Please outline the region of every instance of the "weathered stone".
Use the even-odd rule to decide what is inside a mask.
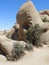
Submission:
[[[13,49],[13,41],[9,40],[8,38],[3,35],[0,35],[0,49],[7,55],[11,56],[11,52]]]
[[[20,40],[26,41],[26,35],[23,29],[21,28],[20,27],[17,31],[16,29],[11,38],[11,39],[16,40],[22,41]]]
[[[49,17],[49,10],[44,10],[39,12],[41,13],[39,14],[45,15],[43,14],[47,14]]]
[[[2,31],[0,31],[0,35],[5,35],[6,34],[6,30]]]
[[[19,28],[19,24],[17,23],[10,29],[9,30],[6,30],[6,34],[5,35],[6,35],[6,37],[8,37],[8,38],[12,38],[12,36],[15,34],[15,36],[17,37],[17,33]],[[15,33],[16,33],[16,34]]]
[[[42,34],[41,37],[41,43],[48,44],[49,46],[49,29],[48,31]]]
[[[6,34],[4,35],[8,38],[12,38],[11,37],[13,34],[15,30],[16,29],[12,28],[8,30],[6,30]]]
[[[20,28],[19,24],[17,23],[15,23],[15,25],[13,27],[15,30]]]
[[[0,56],[0,61],[6,61],[7,60],[5,56],[1,55]]]
[[[41,21],[40,15],[39,17],[39,14],[31,1],[27,1],[29,2],[24,3],[20,9],[19,10],[18,15],[17,13],[17,18],[16,18],[18,23],[19,23],[20,26],[25,28],[27,26],[28,28],[31,23],[34,27],[35,24],[39,24],[40,26],[44,23]]]

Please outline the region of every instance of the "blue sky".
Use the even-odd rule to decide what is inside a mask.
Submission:
[[[13,26],[16,21],[16,15],[19,9],[22,5],[23,3],[27,1],[28,0],[0,0],[0,30],[3,30],[8,29]],[[49,0],[32,0],[37,10],[39,11],[47,9],[49,9]]]

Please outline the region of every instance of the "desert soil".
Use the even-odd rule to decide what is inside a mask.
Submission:
[[[0,60],[0,65],[49,65],[49,46],[44,46],[40,48],[35,48],[34,46],[34,50],[29,52],[26,52],[26,55],[22,58],[19,60],[14,62],[1,59]],[[5,58],[4,57],[4,59],[5,59]]]

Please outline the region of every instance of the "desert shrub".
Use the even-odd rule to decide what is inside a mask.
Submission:
[[[46,18],[45,16],[45,18],[41,20],[44,22],[49,22],[48,18],[47,20]]]
[[[24,47],[21,45],[17,43],[17,44],[14,45],[14,48],[12,53],[12,57],[16,58],[17,59],[21,58],[25,53],[24,51]]]
[[[31,43],[27,43],[25,46],[25,50],[29,51],[33,50],[33,45]]]
[[[7,60],[10,61],[15,61],[15,60],[12,56],[6,55]]]
[[[29,42],[30,42],[34,45],[39,46],[40,44],[40,37],[43,32],[43,31],[39,25],[37,24],[33,27],[32,25],[31,27],[27,32],[26,36],[27,34],[27,40],[29,40]]]
[[[7,59],[10,60],[17,60],[21,58],[23,55],[24,57],[25,52],[24,51],[24,47],[18,43],[14,44],[14,47],[12,52],[12,56],[10,57],[11,56],[7,56]]]

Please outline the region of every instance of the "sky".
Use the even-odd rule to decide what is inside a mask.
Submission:
[[[27,0],[0,0],[0,30],[6,30],[10,28],[15,24],[16,20],[16,16],[19,9]],[[32,0],[32,2],[33,2],[35,6],[38,11],[44,10],[47,9],[45,10],[49,9],[49,0]]]

